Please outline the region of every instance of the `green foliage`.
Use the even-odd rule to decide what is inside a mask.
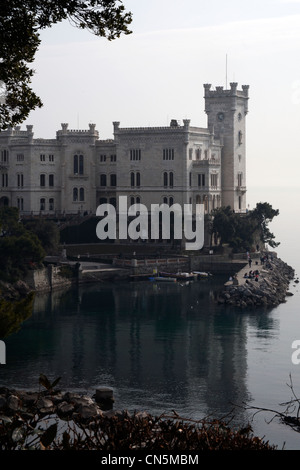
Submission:
[[[279,212],[278,210],[273,209],[269,203],[258,203],[253,211],[251,211],[246,214],[235,213],[230,206],[219,208],[213,211],[213,216],[212,233],[220,239],[221,246],[225,243],[232,247],[234,251],[240,251],[250,250],[254,243],[259,240],[264,244],[268,244],[274,248],[280,244],[274,241],[275,237],[270,231],[268,225]]]
[[[19,220],[19,213],[18,209],[11,207],[5,207],[0,209],[0,225],[1,229],[0,244],[0,278],[8,282],[17,280],[25,276],[30,268],[36,264],[39,264],[43,259],[45,255],[45,251],[42,246],[41,242],[35,234],[27,230]]]
[[[275,238],[274,234],[269,231],[268,225],[273,219],[274,217],[279,215],[279,210],[274,210],[269,203],[257,203],[256,208],[250,213],[250,217],[257,225],[260,230],[260,237],[262,242],[269,244],[273,248],[277,247],[280,244],[277,242],[275,242]]]
[[[132,20],[131,13],[126,13],[121,0],[1,0],[0,9],[0,84],[2,89],[0,95],[0,131],[9,127],[13,127],[26,119],[31,111],[42,106],[42,101],[32,90],[30,84],[34,72],[28,65],[34,61],[35,55],[41,42],[39,31],[63,20],[68,20],[76,27],[87,30],[98,36],[112,40],[119,37],[122,33],[127,34],[132,33],[128,28]]]
[[[46,253],[49,254],[54,253],[58,248],[59,243],[60,239],[60,235],[59,230],[57,226],[54,222],[41,219],[37,219],[39,220],[29,221],[24,224],[25,228],[37,236],[41,243]]]
[[[33,306],[34,294],[30,293],[26,298],[16,301],[10,301],[3,299],[0,300],[0,338],[4,338],[18,331],[21,325],[25,320],[31,316]]]

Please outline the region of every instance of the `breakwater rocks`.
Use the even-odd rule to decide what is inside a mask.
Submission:
[[[105,416],[113,413],[113,394],[111,389],[103,387],[96,389],[96,394],[92,397],[87,395],[72,392],[52,391],[26,391],[12,390],[2,387],[0,390],[0,419],[8,420],[14,416],[17,415],[25,419],[32,419],[36,416],[43,418],[47,416],[56,416],[63,420],[74,421],[79,420],[87,423],[96,418]]]
[[[254,269],[258,274],[251,278],[245,278],[242,274],[250,270],[250,268],[244,268],[235,279],[232,283],[227,283],[226,288],[218,295],[218,303],[242,308],[253,307],[273,307],[285,302],[287,296],[292,295],[289,291],[290,282],[295,278],[295,272],[293,268],[274,255],[265,259],[260,265],[256,265]],[[299,282],[298,278],[295,282]]]

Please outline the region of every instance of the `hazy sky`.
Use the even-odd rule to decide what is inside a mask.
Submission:
[[[45,106],[33,112],[22,126],[33,123],[35,137],[54,138],[62,122],[68,122],[71,129],[87,129],[90,122],[95,123],[102,139],[112,138],[113,121],[121,121],[121,127],[140,126],[165,126],[173,119],[190,119],[193,126],[206,127],[206,116],[204,112],[203,83],[226,86],[226,54],[227,58],[227,82],[236,81],[239,85],[250,84],[249,113],[247,117],[247,185],[299,185],[300,156],[298,137],[300,133],[300,0],[157,0],[124,0],[124,6],[133,13],[132,34],[111,42],[75,28],[65,22],[43,32],[41,45],[33,67],[36,72],[32,84]]]

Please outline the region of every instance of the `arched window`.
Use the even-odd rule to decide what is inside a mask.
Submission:
[[[106,204],[107,202],[107,198],[105,197],[101,197],[99,200],[99,204],[101,205],[102,204]]]
[[[78,201],[78,188],[73,188],[73,200],[74,202]]]
[[[169,200],[169,205],[172,206],[174,201],[173,197],[170,197]]]
[[[132,171],[130,175],[131,187],[134,187],[135,185],[135,175]]]
[[[138,171],[136,174],[136,186],[139,187],[140,187],[140,174]]]
[[[164,187],[167,187],[168,185],[168,173],[166,172],[164,172],[163,177],[163,183]]]
[[[46,179],[45,174],[41,174],[40,177],[40,185],[41,187],[45,187],[45,185]]]
[[[166,204],[168,204],[168,198],[166,197],[163,198],[163,203]]]
[[[110,177],[110,186],[115,187],[117,184],[117,179],[116,174],[111,174]]]
[[[74,155],[73,162],[73,167],[74,173],[75,175],[79,173],[79,162],[78,155]]]
[[[173,172],[170,172],[169,175],[169,186],[172,187],[173,187]]]
[[[79,155],[79,174],[82,175],[84,174],[84,159],[83,155]]]
[[[45,198],[41,198],[40,201],[40,211],[44,211],[45,209]]]
[[[84,201],[85,196],[84,192],[84,188],[81,187],[79,191],[79,197],[80,201]]]
[[[107,185],[107,181],[106,174],[101,174],[100,177],[100,186],[105,186]]]
[[[54,210],[54,198],[50,198],[49,201],[49,210],[52,211]]]
[[[116,198],[113,197],[109,199],[109,203],[115,208],[116,208],[117,202],[116,203]]]

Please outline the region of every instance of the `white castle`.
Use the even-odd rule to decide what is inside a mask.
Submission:
[[[168,127],[122,128],[119,122],[113,122],[114,139],[102,141],[94,123],[86,130],[70,130],[67,123],[62,124],[54,139],[34,138],[33,127],[28,125],[25,131],[19,127],[0,132],[0,206],[18,206],[21,215],[42,215],[95,213],[98,205],[107,202],[117,206],[119,196],[127,196],[129,205],[140,202],[148,207],[152,204],[204,204],[205,213],[209,213],[215,208],[229,205],[235,212],[246,212],[246,165],[245,120],[248,110],[248,84],[238,90],[238,83],[230,83],[230,90],[219,86],[214,91],[209,83],[204,85],[205,111],[207,115],[207,128],[192,127],[190,120],[184,119],[181,124],[173,119]]]

